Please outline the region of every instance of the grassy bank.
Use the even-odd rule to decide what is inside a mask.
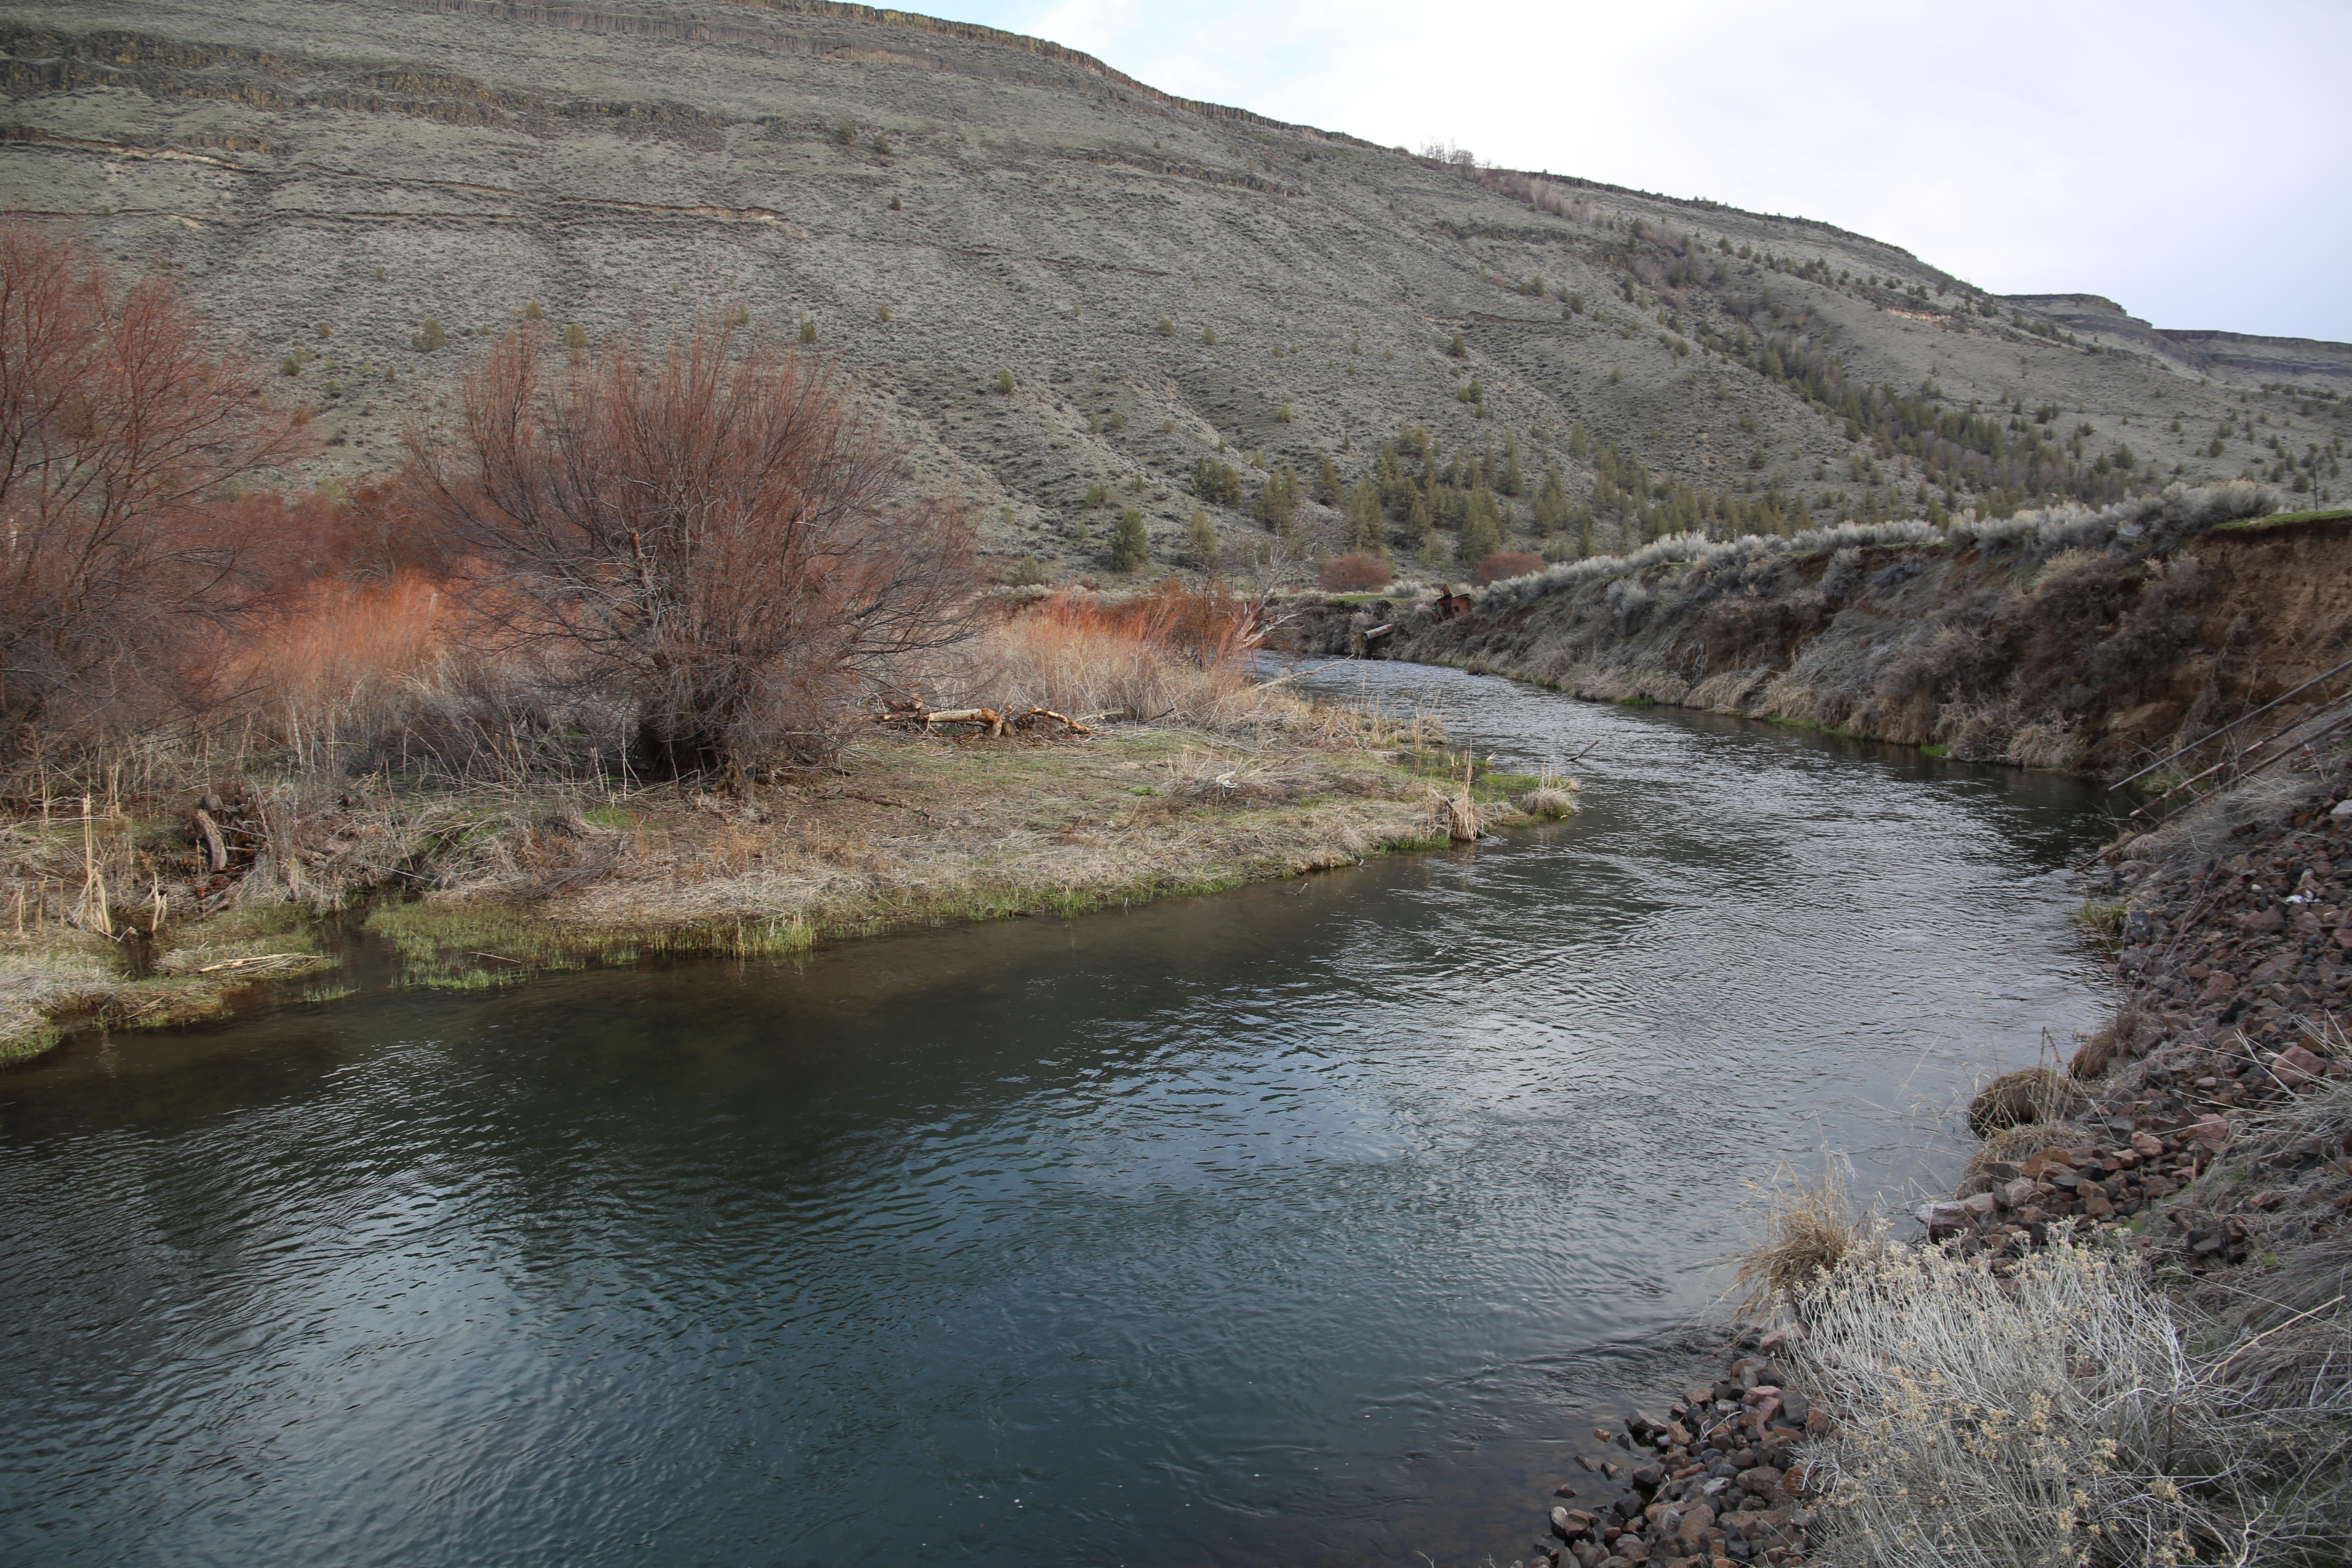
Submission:
[[[1360,862],[1374,854],[1446,844],[1463,766],[1428,723],[1377,721],[1292,701],[1274,723],[1240,735],[1129,723],[1077,739],[903,734],[877,729],[830,768],[795,781],[714,795],[688,784],[639,789],[425,785],[383,776],[330,790],[295,777],[252,786],[247,818],[270,827],[228,887],[208,891],[187,795],[96,805],[87,841],[79,807],[11,824],[0,908],[25,911],[0,942],[0,1062],[29,1059],[77,1029],[164,1026],[217,1016],[335,968],[338,921],[387,943],[406,983],[468,986],[506,984],[551,970],[669,955],[771,956],[912,927],[1097,910]],[[1480,772],[1471,786],[1488,825],[1528,820],[1511,805],[1541,781]]]

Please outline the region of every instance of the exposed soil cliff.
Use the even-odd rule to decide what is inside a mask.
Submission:
[[[2220,487],[2090,512],[2061,511],[1940,531],[1916,524],[1819,531],[1794,540],[1668,541],[1629,557],[1596,559],[1493,587],[1472,600],[1396,608],[1397,633],[1373,645],[1386,655],[1508,675],[1594,699],[1669,703],[1804,724],[1903,743],[1943,745],[1965,758],[2120,774],[2352,658],[2352,512],[2262,515],[2272,498],[2250,487]],[[1303,651],[1345,652],[1350,606],[1333,603],[1303,616],[1297,636]],[[2340,681],[2282,706],[2248,734],[2293,720]]]

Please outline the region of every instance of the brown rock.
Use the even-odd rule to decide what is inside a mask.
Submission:
[[[1701,1502],[1684,1515],[1675,1538],[1686,1552],[1700,1549],[1715,1523],[1715,1512],[1712,1507]]]
[[[2271,1062],[2271,1071],[2290,1089],[2300,1089],[2322,1080],[2329,1070],[2329,1063],[2298,1044],[2283,1051]]]

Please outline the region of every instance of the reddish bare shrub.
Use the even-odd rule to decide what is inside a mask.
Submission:
[[[35,754],[83,748],[175,699],[176,650],[190,626],[234,608],[241,589],[238,531],[218,504],[226,486],[298,455],[302,417],[270,410],[261,398],[263,377],[239,361],[206,350],[197,321],[164,279],[152,275],[124,288],[72,240],[19,219],[0,222],[0,769],[19,768]]]
[[[1504,551],[1491,553],[1476,568],[1474,580],[1481,585],[1530,574],[1541,571],[1545,564],[1543,557],[1536,552]]]
[[[1333,558],[1325,563],[1320,574],[1320,584],[1325,591],[1334,593],[1376,591],[1389,585],[1393,580],[1393,574],[1387,564],[1375,556],[1360,553],[1349,553]]]
[[[635,704],[640,760],[651,772],[737,771],[832,757],[859,691],[907,656],[967,637],[972,577],[967,531],[954,506],[913,493],[901,451],[885,442],[824,369],[743,337],[731,324],[702,322],[654,361],[637,344],[551,367],[537,339],[518,331],[469,374],[459,394],[459,425],[446,451],[427,429],[411,428],[404,478],[414,506],[512,604],[514,631],[556,647],[578,681]]]

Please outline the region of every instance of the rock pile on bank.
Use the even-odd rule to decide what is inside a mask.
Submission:
[[[1536,1543],[1536,1561],[1592,1568],[1646,1563],[1664,1568],[1701,1568],[1715,1563],[1781,1564],[1805,1562],[1814,1513],[1804,1502],[1805,1479],[1798,1446],[1827,1431],[1827,1420],[1802,1394],[1784,1388],[1785,1373],[1772,1357],[1780,1339],[1769,1337],[1737,1349],[1725,1375],[1711,1386],[1687,1389],[1662,1420],[1644,1412],[1627,1414],[1616,1430],[1596,1429],[1595,1437],[1626,1452],[1623,1459],[1586,1460],[1587,1476],[1564,1483],[1549,1516],[1549,1537]]]

